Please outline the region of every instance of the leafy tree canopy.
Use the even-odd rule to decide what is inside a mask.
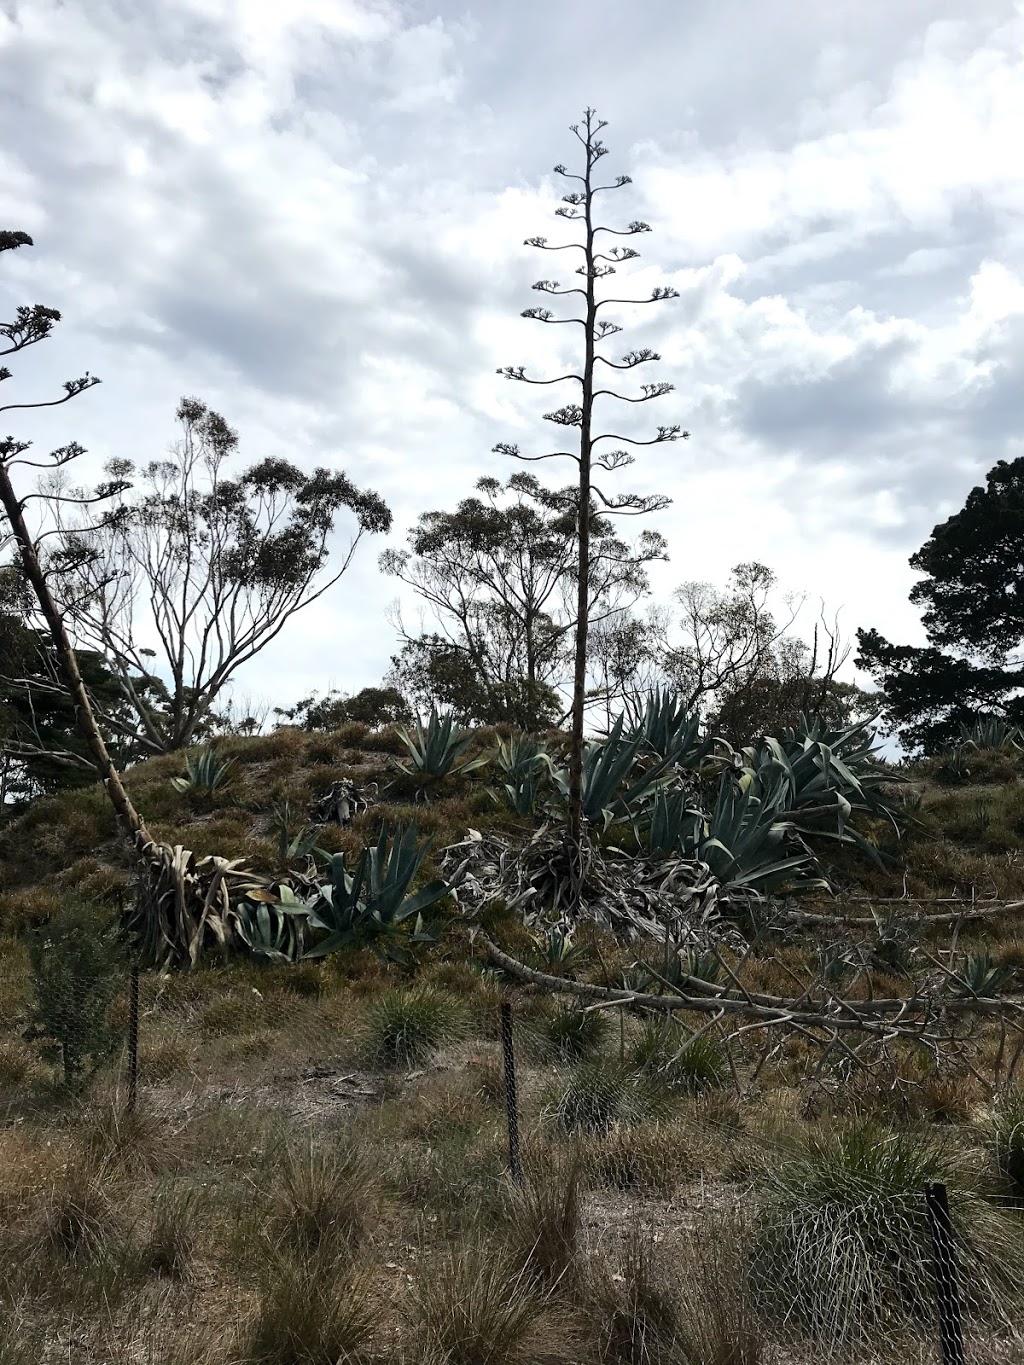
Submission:
[[[1024,456],[1010,462],[1000,460],[988,473],[986,486],[973,488],[962,510],[934,528],[929,540],[909,559],[910,566],[926,575],[910,592],[910,600],[920,606],[929,644],[921,648],[892,644],[873,629],[858,631],[858,666],[869,672],[880,685],[887,718],[908,750],[935,753],[958,740],[960,725],[973,723],[981,716],[995,716],[1024,725],[1024,697],[1016,695],[1024,686],[1020,660],[1011,656],[1024,640]]]
[[[364,688],[350,697],[335,689],[322,698],[314,693],[287,709],[275,707],[275,714],[285,722],[307,731],[333,731],[350,722],[358,722],[376,729],[392,723],[409,723],[412,718],[412,711],[404,696],[394,686]]]

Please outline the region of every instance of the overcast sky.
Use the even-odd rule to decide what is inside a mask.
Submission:
[[[821,596],[847,636],[872,625],[896,643],[923,643],[907,559],[998,461],[1024,454],[1019,408],[1024,374],[1024,5],[1002,0],[687,0],[540,0],[462,5],[441,0],[0,0],[1,226],[30,232],[36,243],[0,261],[0,305],[45,302],[64,314],[54,338],[17,358],[18,402],[42,396],[88,368],[103,384],[52,413],[17,414],[16,433],[44,450],[76,438],[88,448],[85,476],[114,456],[146,461],[167,451],[180,396],[198,395],[240,431],[240,465],[269,455],[340,468],[385,497],[396,517],[391,537],[365,540],[347,577],[251,664],[238,689],[286,705],[315,687],[351,690],[380,681],[396,642],[383,616],[397,586],[376,569],[379,550],[400,543],[421,510],[452,507],[484,472],[504,479],[516,466],[490,451],[502,439],[541,452],[554,430],[539,415],[574,393],[509,384],[494,373],[505,363],[553,374],[573,360],[579,331],[521,320],[538,278],[572,279],[559,258],[522,245],[531,234],[569,241],[576,230],[552,215],[566,185],[551,168],[579,169],[579,147],[569,130],[589,103],[607,123],[602,170],[635,183],[603,198],[607,223],[646,219],[654,229],[613,283],[639,297],[667,282],[680,300],[621,311],[609,355],[651,345],[665,358],[634,378],[673,382],[676,392],[636,413],[633,427],[678,421],[692,438],[640,454],[616,488],[672,495],[673,507],[645,523],[668,537],[671,559],[653,575],[659,598],[688,578],[724,585],[733,564],[758,558],[776,570],[782,587]],[[561,484],[572,472],[538,465]],[[611,431],[629,419],[606,408]]]

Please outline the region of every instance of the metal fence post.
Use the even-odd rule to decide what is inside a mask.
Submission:
[[[946,1186],[941,1183],[931,1183],[925,1189],[926,1205],[934,1252],[933,1269],[938,1314],[943,1365],[965,1365],[962,1313],[959,1273],[953,1238],[953,1231]]]
[[[523,1183],[518,1120],[518,1108],[512,1024],[512,1006],[508,1001],[501,1004],[501,1032],[504,1058],[505,1092],[509,1139],[510,1167],[513,1180],[517,1186],[522,1187]]]
[[[132,1113],[135,1108],[137,1097],[138,1075],[139,1006],[140,986],[139,966],[134,960],[130,966],[128,1033],[128,1075],[127,1112]]]

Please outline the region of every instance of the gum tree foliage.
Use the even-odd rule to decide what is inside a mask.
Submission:
[[[641,618],[624,613],[592,635],[591,671],[599,680],[591,695],[603,698],[610,719],[612,697],[634,721],[642,712],[652,687],[670,687],[687,711],[700,710],[714,731],[738,746],[749,742],[754,736],[796,724],[801,713],[839,729],[857,712],[871,710],[864,693],[852,683],[837,682],[835,675],[852,650],[840,640],[837,621],[830,626],[823,614],[814,627],[812,645],[788,633],[804,603],[804,596],[786,595],[789,618],[780,625],[767,603],[777,580],[773,571],[757,561],[736,565],[724,591],[706,582],[684,582],[673,595],[673,608],[658,605]]]
[[[880,685],[887,723],[897,729],[902,744],[911,752],[935,753],[959,741],[961,724],[971,725],[981,716],[999,717],[1015,725],[1024,724],[1024,675],[1019,652],[1024,641],[1024,456],[1010,462],[1000,460],[986,475],[986,485],[973,488],[963,508],[933,530],[928,540],[909,560],[910,566],[926,576],[911,589],[910,602],[920,606],[929,644],[919,647],[892,644],[874,629],[858,630],[858,666],[867,670]]]
[[[50,479],[51,509],[61,533],[45,565],[60,605],[79,642],[101,654],[115,673],[133,716],[129,730],[146,753],[180,750],[194,742],[232,676],[279,634],[291,617],[323,595],[344,574],[363,535],[388,531],[392,515],[377,493],[357,488],[346,474],[321,467],[308,474],[281,458],[267,458],[230,477],[227,462],[238,452],[238,435],[218,413],[196,398],[182,398],[176,414],[182,433],[167,459],[152,461],[139,470],[130,460],[113,460],[105,470],[115,482],[111,510],[100,525],[65,516],[60,479]],[[346,510],[355,516],[356,532],[340,553],[330,543],[339,515]],[[123,720],[107,711],[101,719],[116,736],[127,733]],[[155,706],[136,682],[141,675],[160,699]]]
[[[350,697],[335,689],[320,698],[315,692],[288,709],[274,708],[280,724],[288,724],[307,731],[333,731],[352,721],[365,724],[375,729],[391,724],[405,724],[412,720],[412,711],[405,697],[395,687],[366,687]]]
[[[537,280],[533,289],[552,296],[581,298],[583,316],[556,318],[547,307],[526,308],[522,316],[550,326],[580,326],[584,338],[579,370],[544,380],[527,377],[524,366],[509,366],[497,371],[508,379],[523,383],[547,385],[569,382],[579,385],[578,400],[544,414],[554,425],[579,432],[575,448],[525,456],[515,444],[499,443],[494,451],[518,460],[533,461],[568,458],[578,469],[577,585],[572,692],[572,738],[569,773],[569,837],[578,848],[582,831],[582,771],[588,663],[588,633],[591,586],[591,506],[595,500],[602,515],[639,515],[663,509],[672,501],[663,495],[612,494],[594,480],[595,471],[610,473],[632,464],[636,458],[621,445],[654,445],[689,436],[678,425],[658,427],[655,437],[645,440],[615,432],[594,432],[595,403],[602,398],[639,405],[670,393],[674,386],[666,382],[642,384],[638,394],[630,395],[599,387],[597,364],[622,372],[661,358],[650,349],[629,351],[616,363],[599,352],[598,345],[623,329],[599,314],[609,306],[656,302],[678,297],[676,289],[657,285],[646,299],[597,298],[597,282],[614,273],[619,265],[640,256],[631,246],[613,245],[601,251],[607,237],[630,237],[651,231],[649,224],[635,219],[622,229],[599,225],[594,222],[596,196],[632,183],[629,176],[620,175],[610,184],[596,184],[596,163],[608,153],[597,134],[608,124],[587,108],[583,124],[570,127],[584,151],[583,174],[573,174],[560,164],[553,171],[580,186],[563,196],[555,215],[580,223],[584,239],[551,246],[544,237],[532,237],[524,243],[545,251],[582,251],[584,260],[575,273],[582,277],[582,287],[562,288],[557,280]],[[619,446],[609,450],[602,443],[611,441]]]
[[[59,661],[48,633],[31,625],[23,608],[23,579],[15,590],[19,600],[16,608],[11,599],[11,581],[21,578],[10,565],[0,569],[0,658],[4,672],[0,680],[0,808],[9,803],[20,806],[36,797],[95,783],[97,773],[77,725],[74,705],[61,679]],[[79,657],[80,672],[91,695],[107,708],[124,710],[117,680],[99,655],[85,650]],[[129,756],[115,751],[119,765],[131,760]]]
[[[547,489],[530,473],[514,473],[503,487],[494,477],[477,481],[478,496],[464,499],[453,512],[424,512],[408,536],[409,550],[387,550],[380,556],[381,569],[412,588],[438,627],[412,635],[394,612],[403,647],[393,664],[396,683],[416,699],[438,703],[457,712],[464,723],[511,723],[530,728],[552,723],[562,709],[556,690],[566,682],[578,612],[578,489]],[[618,537],[592,498],[589,522],[589,559],[586,609],[590,620],[600,622],[632,605],[649,590],[644,566],[667,556],[664,538],[648,530],[630,544]]]

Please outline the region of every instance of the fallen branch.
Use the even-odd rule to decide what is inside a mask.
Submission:
[[[823,1030],[830,1036],[844,1030],[863,1032],[886,1038],[900,1037],[930,1045],[948,1039],[934,1031],[942,1017],[976,1013],[1001,1016],[1024,1015],[1024,996],[990,998],[913,995],[909,997],[851,1001],[832,995],[810,1009],[800,1000],[741,991],[683,974],[668,996],[602,986],[555,976],[530,967],[501,950],[481,928],[474,930],[492,963],[520,981],[592,1001],[663,1012],[725,1013],[755,1020],[755,1026]]]

